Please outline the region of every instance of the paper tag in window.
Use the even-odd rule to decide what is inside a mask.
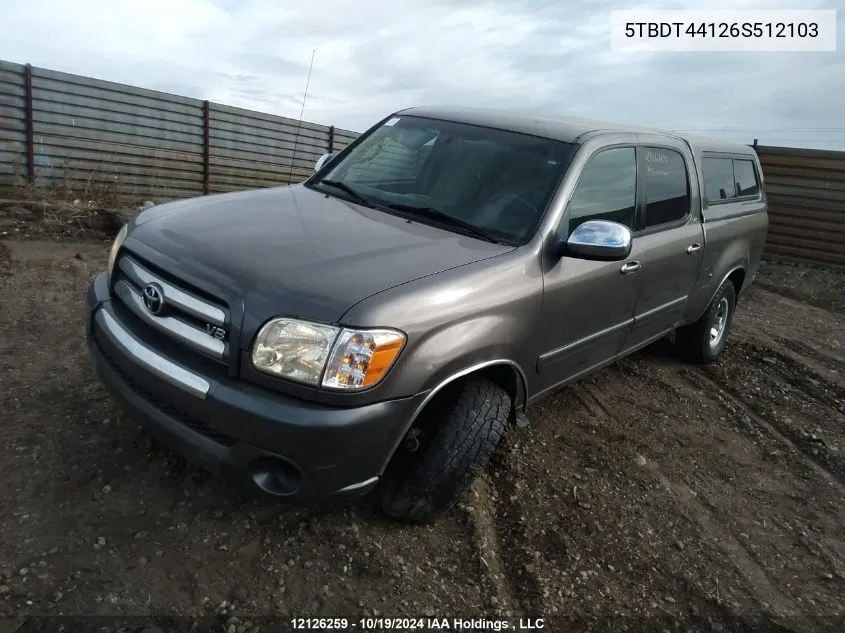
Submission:
[[[394,117],[390,119],[385,123],[385,126],[392,126],[396,124],[400,119],[399,117]]]

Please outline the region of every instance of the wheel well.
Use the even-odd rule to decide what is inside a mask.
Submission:
[[[734,286],[737,297],[738,297],[743,285],[746,273],[744,269],[738,269],[729,275],[728,280],[732,282]]]
[[[524,405],[525,399],[525,386],[519,371],[513,366],[506,364],[498,364],[479,369],[450,382],[441,389],[426,405],[419,415],[413,426],[418,424],[427,425],[432,423],[432,418],[439,420],[444,406],[449,406],[457,397],[466,381],[475,378],[483,378],[495,383],[507,392],[511,399],[512,403],[509,422],[515,422],[516,408]]]
[[[470,374],[463,379],[468,378],[472,376],[485,378],[498,385],[507,392],[511,399],[512,405],[511,417],[513,417],[518,407],[523,405],[525,396],[523,383],[518,371],[513,366],[502,364],[489,366]]]

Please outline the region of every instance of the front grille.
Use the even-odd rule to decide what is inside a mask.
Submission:
[[[137,319],[150,327],[137,329],[157,332],[187,348],[194,350],[208,357],[224,363],[228,360],[228,344],[225,338],[229,323],[227,312],[221,304],[212,302],[179,284],[164,278],[128,255],[124,255],[118,262],[113,289],[114,296]]]
[[[214,429],[210,425],[157,396],[152,392],[140,385],[121,369],[114,359],[108,352],[108,344],[99,330],[95,330],[94,337],[98,348],[103,357],[117,376],[137,395],[154,407],[173,419],[223,446],[229,447],[235,444],[235,439]]]

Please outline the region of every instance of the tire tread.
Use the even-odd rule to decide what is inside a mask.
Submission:
[[[698,364],[705,364],[715,361],[724,351],[735,311],[736,303],[736,292],[732,281],[726,280],[719,289],[702,317],[694,323],[677,329],[675,335],[675,347],[682,358],[691,363]],[[709,334],[710,324],[715,315],[719,302],[727,295],[729,302],[729,315],[722,341],[715,351],[709,346]]]
[[[472,481],[484,468],[495,451],[504,432],[511,410],[511,399],[505,390],[491,381],[479,377],[465,381],[455,403],[418,466],[402,477],[388,475],[381,486],[380,497],[382,510],[391,518],[414,523],[427,523],[434,520],[452,507]]]

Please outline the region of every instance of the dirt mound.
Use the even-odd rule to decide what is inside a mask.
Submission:
[[[66,240],[87,239],[85,240],[113,239],[120,228],[137,210],[130,208],[101,207],[91,202],[82,202],[78,200],[53,202],[25,200],[0,200],[0,239],[15,240],[37,240],[41,239]]]

